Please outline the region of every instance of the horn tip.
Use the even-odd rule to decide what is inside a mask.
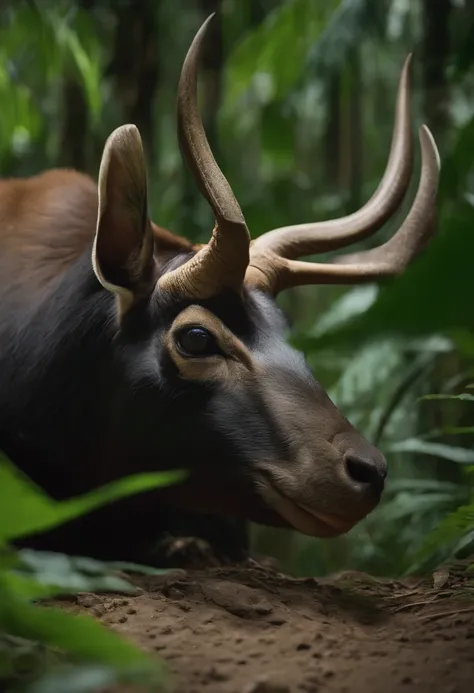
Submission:
[[[441,167],[441,159],[437,145],[434,137],[432,133],[426,124],[422,124],[419,130],[419,136],[422,148],[430,150],[434,156],[436,163],[438,171],[440,171]]]
[[[203,32],[207,29],[208,26],[216,16],[217,12],[215,11],[211,13],[210,13],[203,23],[200,31]]]
[[[413,52],[409,52],[406,57],[403,64],[401,77],[402,83],[404,80],[408,81],[410,77],[412,61],[413,57]]]

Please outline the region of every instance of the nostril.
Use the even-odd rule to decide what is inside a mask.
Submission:
[[[355,482],[382,488],[386,475],[386,471],[385,467],[382,468],[372,461],[363,459],[350,455],[345,458],[346,469],[349,476]]]

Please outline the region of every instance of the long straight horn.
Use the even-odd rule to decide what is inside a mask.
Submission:
[[[216,223],[210,242],[184,265],[160,278],[158,284],[161,288],[186,297],[204,299],[216,295],[225,287],[240,292],[249,260],[250,236],[240,207],[226,179],[215,160],[207,140],[197,104],[197,86],[198,66],[208,25],[213,17],[214,12],[203,24],[195,36],[184,62],[178,88],[177,110],[178,120],[178,137],[182,153],[202,193],[208,201],[215,215]]]

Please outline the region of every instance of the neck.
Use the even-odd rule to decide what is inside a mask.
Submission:
[[[9,457],[38,483],[43,485],[47,476],[49,486],[61,488],[77,487],[87,475],[85,467],[94,450],[99,448],[108,387],[113,376],[110,360],[113,331],[113,299],[102,291],[90,268],[90,253],[86,253],[49,286],[47,294],[36,298],[2,328],[2,343],[4,347],[0,356],[0,446]]]

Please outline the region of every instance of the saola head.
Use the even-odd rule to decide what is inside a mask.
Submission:
[[[399,274],[434,235],[439,162],[436,146],[426,125],[419,132],[422,159],[421,176],[414,203],[397,232],[384,244],[366,251],[342,255],[329,265],[299,261],[302,256],[341,248],[375,233],[401,205],[409,184],[413,163],[409,105],[409,57],[405,62],[400,78],[392,143],[386,169],[379,187],[362,209],[344,218],[275,229],[251,241],[242,211],[210,150],[197,107],[197,66],[209,18],[197,33],[185,60],[178,88],[178,134],[183,155],[217,220],[208,245],[193,247],[154,226],[148,217],[146,171],[140,136],[133,124],[118,128],[106,142],[99,175],[99,213],[92,260],[95,273],[104,288],[116,297],[117,340],[122,356],[128,391],[123,393],[137,409],[136,417],[151,421],[149,430],[144,430],[141,446],[156,454],[150,440],[158,440],[163,463],[192,469],[189,483],[170,492],[175,503],[216,513],[242,514],[251,520],[291,526],[313,536],[333,536],[345,532],[375,508],[383,490],[387,467],[384,456],[347,421],[313,377],[302,355],[286,344],[287,324],[274,299],[280,291],[297,285],[333,283],[349,284],[373,281]],[[146,389],[146,398],[136,394]]]

